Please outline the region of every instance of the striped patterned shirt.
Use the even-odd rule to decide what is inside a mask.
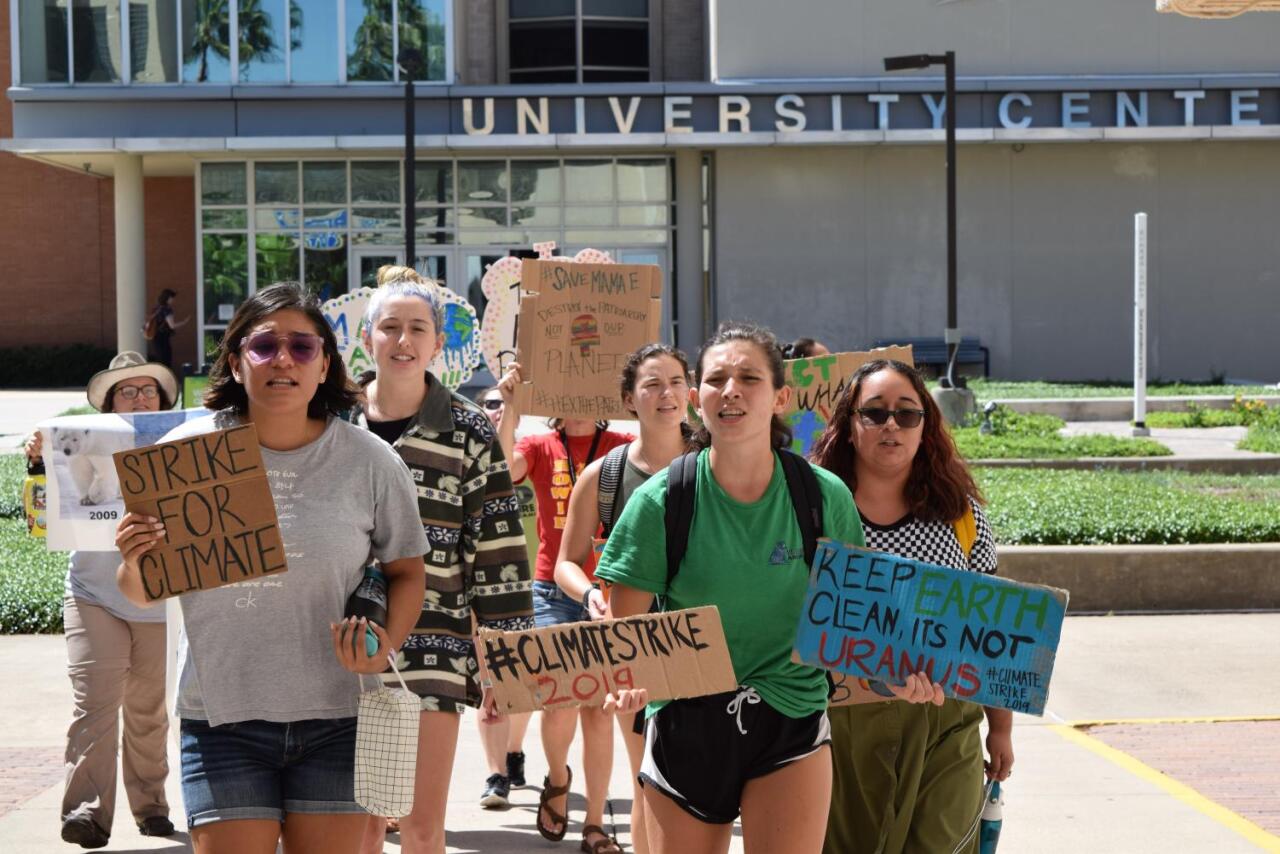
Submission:
[[[478,706],[480,699],[473,637],[473,621],[484,627],[509,631],[533,628],[531,577],[519,503],[493,426],[481,410],[428,374],[428,391],[420,411],[392,445],[408,466],[417,488],[419,514],[428,539],[426,592],[420,619],[404,645],[397,664],[411,689],[422,697],[424,710],[461,711],[463,706]],[[369,424],[362,405],[353,410],[350,420],[367,429]],[[359,384],[365,387],[375,374],[361,375]]]

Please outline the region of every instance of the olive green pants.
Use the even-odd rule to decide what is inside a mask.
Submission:
[[[977,818],[982,803],[983,757],[979,728],[983,714],[981,706],[948,698],[942,706],[891,701],[833,708],[829,710],[832,733],[833,787],[824,854],[952,854]],[[977,833],[960,851],[967,854],[978,852]]]

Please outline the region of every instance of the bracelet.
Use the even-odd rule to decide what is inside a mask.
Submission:
[[[593,582],[584,592],[581,601],[581,605],[584,610],[590,612],[589,602],[590,600],[590,595],[593,590],[597,591],[600,590],[600,584],[597,582]]]

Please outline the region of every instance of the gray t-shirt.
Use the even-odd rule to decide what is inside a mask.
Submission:
[[[65,593],[80,601],[101,607],[119,619],[131,622],[166,622],[166,608],[161,604],[145,607],[136,606],[126,598],[119,588],[116,577],[117,571],[122,559],[118,551],[92,551],[78,550],[70,553],[69,568],[65,586]]]
[[[362,578],[364,566],[374,558],[384,562],[424,555],[428,545],[418,512],[416,490],[406,465],[392,449],[373,434],[331,417],[321,437],[294,451],[261,450],[276,507],[288,564],[287,572],[181,596],[183,631],[179,647],[180,674],[176,711],[180,718],[206,720],[213,726],[247,720],[289,721],[354,717],[359,689],[358,677],[340,666],[332,647],[330,624],[342,618],[346,599]],[[182,424],[163,438],[168,441],[232,426],[238,421],[226,412]]]

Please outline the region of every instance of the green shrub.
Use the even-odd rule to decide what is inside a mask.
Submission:
[[[62,552],[48,552],[43,539],[31,537],[27,532],[21,501],[22,482],[25,477],[25,457],[20,454],[0,454],[0,634],[29,633],[56,633],[62,631],[62,603],[68,556]]]
[[[998,405],[990,416],[990,433],[983,433],[980,425],[953,429],[952,434],[960,453],[967,459],[1032,459],[1170,455],[1171,451],[1167,447],[1149,439],[1135,439],[1105,435],[1084,435],[1064,437],[1059,432],[1065,423],[1053,415],[1019,413],[1003,405]]]
[[[1102,397],[1130,397],[1133,393],[1132,384],[1115,381],[1059,382],[1033,381],[1010,381],[977,378],[968,380],[969,387],[981,401],[1027,398],[1054,399]],[[1280,395],[1275,386],[1236,386],[1211,383],[1154,382],[1148,384],[1147,393],[1151,397],[1174,396],[1225,396],[1242,395],[1247,396]]]
[[[989,502],[987,514],[1001,544],[1164,544],[1280,541],[1280,476],[1197,475],[1177,472],[1123,472],[980,468],[974,472]]]
[[[0,388],[47,388],[80,387],[85,386],[92,375],[105,368],[116,354],[113,349],[89,344],[0,348]]]

